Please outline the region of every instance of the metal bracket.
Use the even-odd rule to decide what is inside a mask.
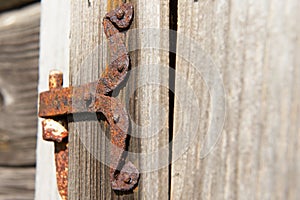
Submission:
[[[55,142],[55,157],[57,176],[58,189],[62,199],[67,199],[68,173],[68,143],[67,118],[67,114],[87,113],[85,112],[93,113],[102,112],[110,126],[111,143],[117,147],[111,149],[110,158],[110,177],[112,189],[120,191],[127,191],[132,189],[137,185],[139,177],[139,170],[130,162],[124,163],[123,153],[126,148],[126,141],[129,124],[128,115],[122,104],[115,98],[108,95],[124,80],[129,68],[129,56],[125,44],[125,35],[124,31],[130,26],[133,16],[133,4],[127,3],[106,14],[103,20],[104,30],[109,42],[111,63],[107,67],[105,71],[98,81],[79,86],[72,86],[65,88],[62,87],[63,79],[63,74],[58,71],[52,71],[49,76],[49,91],[40,93],[39,110],[39,117],[47,118],[42,122],[43,130],[43,139]]]

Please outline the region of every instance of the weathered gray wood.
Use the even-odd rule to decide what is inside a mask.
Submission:
[[[0,94],[1,98],[0,103],[0,165],[29,165],[33,166],[35,162],[36,130],[37,121],[36,110],[38,67],[39,41],[40,8],[39,4],[37,4],[18,11],[13,11],[0,15]]]
[[[171,199],[299,199],[299,156],[298,151],[299,135],[299,79],[298,38],[300,29],[296,26],[298,16],[299,3],[294,0],[286,3],[279,2],[203,1],[179,1],[179,12],[178,29],[185,37],[194,39],[216,64],[212,65],[208,60],[200,60],[199,64],[214,67],[212,71],[206,71],[201,75],[193,68],[189,60],[204,56],[198,49],[192,49],[188,41],[178,40],[177,70],[175,95],[177,100],[185,100],[175,102],[174,128],[173,141],[180,134],[186,134],[183,138],[197,143],[189,145],[190,149],[172,164]],[[108,170],[98,159],[105,157],[105,136],[101,134],[101,129],[105,131],[104,125],[94,121],[78,122],[75,115],[74,122],[70,126],[70,172],[69,187],[70,199],[140,198],[163,199],[168,198],[168,168],[163,168],[158,171],[146,172],[147,169],[159,168],[158,162],[169,158],[155,152],[149,161],[139,156],[133,161],[143,170],[139,186],[133,193],[117,195],[110,189]],[[129,103],[129,111],[133,120],[132,133],[143,139],[132,137],[129,150],[135,152],[150,153],[158,149],[169,141],[167,126],[159,116],[163,116],[164,111],[168,112],[168,96],[166,90],[151,85],[143,86],[152,77],[157,77],[158,84],[164,85],[164,81],[168,81],[169,74],[148,64],[168,64],[167,55],[154,49],[142,49],[150,42],[145,33],[137,32],[135,42],[129,35],[129,46],[136,51],[131,53],[133,83],[129,80],[118,96],[125,103]],[[99,1],[73,1],[71,8],[71,74],[72,84],[77,85],[96,80],[105,67],[107,55],[106,41],[101,23],[102,16],[119,2],[100,3]],[[226,123],[220,139],[212,152],[202,159],[201,148],[207,132],[212,125],[209,119],[215,115],[210,111],[215,108],[210,98],[207,86],[214,80],[215,69],[219,69],[226,92]],[[134,24],[135,28],[158,27],[167,27],[168,16],[166,17],[168,2],[134,2],[136,11]],[[181,75],[194,89],[194,93],[200,103],[200,117],[193,117],[196,111],[192,106],[193,97],[185,83],[180,80]],[[200,129],[191,130],[198,133],[197,138],[189,138],[191,125],[196,122]],[[158,136],[153,134],[154,127],[161,128]],[[136,124],[141,126],[151,124],[151,128],[139,129]],[[180,147],[173,145],[173,158]],[[222,103],[224,95],[212,100]],[[131,89],[141,86],[131,97]],[[159,120],[152,122],[151,117],[153,113]],[[154,107],[155,102],[159,102],[160,107]],[[187,54],[191,57],[179,57]],[[131,154],[130,160],[136,158]],[[101,49],[95,50],[99,44]]]
[[[77,122],[75,115],[73,123],[69,124],[69,200],[86,199],[111,199],[111,192],[107,168],[97,159],[97,155],[103,158],[105,154],[104,147],[104,137],[101,133],[103,126],[100,127],[99,122],[95,121],[81,122]],[[107,1],[84,1],[76,0],[71,2],[71,18],[70,73],[71,85],[78,85],[97,80],[101,72],[106,66],[106,45],[101,45],[99,52],[97,49],[101,42],[106,40],[103,30],[102,19],[106,12],[107,5]]]
[[[14,166],[12,167],[0,167],[0,199],[33,199],[34,195],[35,163],[36,139],[36,127],[37,123],[36,108],[37,91],[39,42],[40,10],[40,5],[37,4],[15,11],[8,12],[0,15],[0,100],[0,166]]]
[[[195,79],[195,70],[190,70],[190,63],[183,60],[178,56],[176,70],[180,73],[189,78],[191,84],[197,92],[200,104],[200,119],[194,119],[192,113],[188,113],[175,105],[175,115],[174,133],[178,128],[179,120],[184,118],[185,124],[197,120],[199,124],[199,141],[188,150],[180,159],[173,163],[172,170],[171,199],[291,199],[295,200],[300,198],[299,142],[300,118],[300,81],[299,42],[300,30],[297,22],[300,18],[299,10],[300,6],[299,1],[295,0],[286,2],[269,0],[261,1],[185,1],[179,1],[178,9],[178,32],[189,38],[193,38],[212,59],[221,73],[226,91],[226,121],[220,140],[209,155],[202,159],[200,153],[204,136],[210,125],[209,119],[213,114],[208,88],[200,78]],[[179,45],[178,50],[191,52],[188,60],[192,58],[194,53],[188,44],[178,40]],[[187,100],[191,98],[191,94],[186,94],[184,86],[176,84],[176,91]],[[185,132],[187,138],[190,133],[187,126]],[[173,146],[173,152],[178,150]]]
[[[0,181],[1,179],[0,186],[1,190],[0,191],[0,199],[7,200],[30,200],[34,198],[34,181],[35,169],[30,167],[31,168],[10,168],[0,167]]]
[[[26,5],[31,3],[38,2],[37,0],[0,0],[0,11],[5,11],[11,9],[17,8],[21,6],[26,6]]]
[[[119,198],[126,199],[138,198],[145,199],[164,199],[168,197],[169,186],[168,181],[168,165],[160,170],[158,160],[163,160],[167,163],[169,158],[168,155],[160,156],[158,152],[144,160],[138,156],[128,156],[131,161],[143,171],[138,188],[131,193],[123,193],[117,194],[111,190],[108,169],[101,161],[105,156],[109,152],[105,152],[105,135],[103,131],[107,130],[102,123],[95,121],[76,121],[76,116],[74,116],[74,123],[70,124],[70,144],[69,199],[115,199]],[[103,31],[102,22],[102,18],[108,10],[115,8],[122,1],[108,1],[106,6],[106,1],[72,1],[71,11],[72,15],[71,20],[71,60],[70,69],[72,85],[77,85],[97,80],[105,67],[107,62],[107,53],[106,38]],[[151,139],[142,140],[132,137],[130,141],[129,152],[139,152],[144,153],[155,152],[162,145],[168,145],[169,138],[168,133],[168,115],[161,121],[151,118],[151,124],[154,130],[161,130],[156,136],[151,129],[140,129],[136,128],[136,124],[146,126],[150,119],[148,115],[154,112],[159,115],[168,112],[168,89],[151,85],[145,86],[147,79],[143,79],[145,75],[154,77],[158,80],[168,84],[168,72],[161,73],[155,69],[148,68],[135,71],[130,75],[132,80],[127,83],[121,90],[117,98],[122,100],[124,105],[130,104],[129,109],[133,122],[132,133],[136,134],[136,137],[145,137],[155,135]],[[135,8],[135,17],[131,29],[135,28],[144,28],[148,27],[157,28],[163,27],[168,29],[168,1],[162,1],[150,2],[133,1]],[[132,34],[129,38],[129,46],[135,46],[135,51],[131,53],[132,69],[135,69],[143,65],[152,65],[157,64],[168,65],[168,52],[159,55],[159,50],[140,49],[144,46],[142,33],[138,32],[137,38]],[[134,93],[129,92],[140,86],[143,86]],[[148,168],[155,169],[153,172],[146,172]],[[140,85],[136,85],[137,79],[140,81]],[[156,102],[161,107],[155,107]],[[99,49],[95,50],[99,45]]]
[[[69,51],[70,11],[69,7],[70,1],[68,0],[43,0],[41,7],[42,11],[41,16],[41,33],[39,69],[39,93],[48,89],[48,77],[50,70],[55,69],[61,70],[64,74],[64,86],[68,86],[69,80]],[[54,159],[54,143],[43,141],[42,137],[41,118],[38,122],[37,160],[36,171],[36,188],[35,199],[47,200],[56,200],[60,199],[57,189]]]
[[[132,139],[133,147],[133,152],[137,152],[137,156],[131,156],[138,158],[139,167],[142,172],[138,188],[138,195],[134,195],[135,199],[168,199],[169,193],[169,170],[168,166],[169,160],[169,90],[169,54],[168,50],[169,44],[169,37],[168,33],[169,25],[169,0],[136,1],[135,8],[135,27],[137,30],[130,35],[129,42],[131,53],[131,62],[133,67],[129,84],[130,93],[126,100],[130,105],[130,112],[132,119],[132,129],[133,135]]]

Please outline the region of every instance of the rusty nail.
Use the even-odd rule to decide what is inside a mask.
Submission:
[[[119,65],[117,68],[119,72],[122,72],[124,70],[125,66],[126,65]]]
[[[92,103],[93,97],[91,93],[85,93],[84,96],[84,100],[86,103],[86,108],[91,108],[92,107]]]
[[[116,14],[116,15],[118,19],[122,19],[125,13],[124,10],[120,9],[119,9]]]
[[[52,70],[49,75],[49,88],[50,90],[53,89],[61,88],[63,84],[63,73],[61,71],[57,70]]]
[[[124,176],[124,183],[130,184],[132,181],[131,177],[127,174],[125,175]]]
[[[114,114],[113,118],[114,122],[114,123],[118,123],[120,116],[118,114]]]

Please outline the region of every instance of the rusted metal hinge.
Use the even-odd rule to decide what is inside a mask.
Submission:
[[[52,71],[49,76],[49,91],[40,93],[39,110],[39,117],[47,118],[42,122],[43,130],[43,139],[55,142],[55,151],[56,173],[59,192],[63,200],[67,199],[68,175],[68,142],[67,119],[67,114],[87,113],[85,112],[95,113],[99,112],[103,113],[110,126],[111,143],[117,147],[110,149],[110,177],[112,189],[120,191],[127,191],[132,189],[137,185],[139,177],[139,170],[130,162],[124,163],[123,153],[126,147],[126,143],[127,133],[129,125],[128,116],[122,104],[115,98],[109,95],[124,79],[128,71],[129,65],[129,56],[125,44],[125,35],[124,31],[130,26],[133,16],[133,4],[127,3],[106,14],[103,20],[104,30],[109,42],[111,62],[98,81],[79,86],[63,88],[63,74],[58,71]]]

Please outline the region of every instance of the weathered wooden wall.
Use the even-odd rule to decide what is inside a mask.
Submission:
[[[40,12],[40,8],[39,3],[19,10],[7,12],[0,15],[0,181],[0,199],[32,199],[34,195],[35,163],[37,119],[36,112],[38,70],[39,42]]]
[[[132,0],[135,7],[135,17],[131,29],[160,28],[173,28],[178,30],[177,37],[153,30],[149,33],[140,31],[128,36],[128,46],[134,51],[130,53],[133,71],[128,81],[117,97],[125,103],[134,123],[146,128],[133,127],[132,131],[137,137],[131,137],[129,151],[139,153],[137,157],[129,157],[142,171],[139,186],[131,193],[115,193],[110,188],[108,169],[95,156],[105,157],[104,136],[99,133],[106,125],[95,121],[74,122],[70,123],[70,158],[69,189],[70,199],[234,199],[288,199],[295,200],[300,198],[300,158],[299,153],[300,131],[300,81],[299,44],[300,29],[296,22],[300,20],[298,0],[284,1],[275,0],[253,1],[225,1],[189,1],[185,0],[175,1],[144,1]],[[73,0],[70,7],[71,16],[70,25],[70,79],[73,86],[96,80],[107,64],[107,48],[101,20],[106,12],[116,7],[122,1],[81,1]],[[209,154],[203,154],[202,147],[207,137],[212,145],[217,137],[217,143]],[[150,77],[155,79],[161,86],[166,84],[171,89],[175,86],[175,102],[166,88],[152,85]],[[177,43],[176,67],[174,64],[174,56],[164,49],[173,47]],[[207,135],[208,130],[222,127],[220,138],[215,135]],[[156,68],[154,64],[169,65],[176,68],[176,77],[171,69]],[[181,156],[181,142],[192,142]],[[155,152],[163,146],[170,149],[169,155]],[[53,195],[53,184],[50,189],[43,187],[44,194]],[[221,88],[213,84],[219,77],[224,82]],[[161,166],[164,161],[172,161],[170,166]],[[222,107],[226,115],[223,128]],[[215,120],[221,126],[215,126],[211,119]],[[164,112],[171,113],[162,119]],[[86,148],[86,141],[93,146]],[[141,154],[150,155],[147,160]],[[222,118],[213,118],[219,113]],[[161,45],[151,46],[155,42]],[[156,135],[152,130],[159,130]],[[167,144],[171,141],[180,143]],[[198,106],[195,110],[195,100]],[[174,117],[172,114],[174,102]]]

